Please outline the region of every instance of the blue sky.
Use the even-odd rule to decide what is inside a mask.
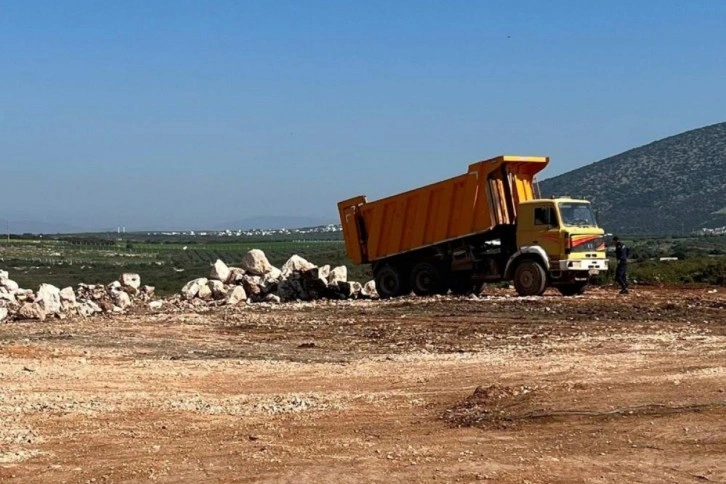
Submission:
[[[0,1],[0,218],[61,223],[87,228],[205,227],[256,216],[302,216],[336,220],[335,202],[361,193],[376,198],[464,172],[468,163],[503,153],[549,155],[553,159],[543,177],[553,176],[649,142],[690,129],[726,120],[726,2],[717,0],[616,2],[466,1],[377,2],[265,1],[166,2],[162,1]]]

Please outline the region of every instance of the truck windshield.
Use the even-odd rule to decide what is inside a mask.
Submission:
[[[561,216],[563,226],[571,226],[586,227],[588,226],[597,227],[597,223],[589,203],[567,202],[559,202],[559,209]]]

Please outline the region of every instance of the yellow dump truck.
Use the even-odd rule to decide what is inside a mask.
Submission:
[[[472,164],[465,174],[406,192],[370,202],[362,195],[338,203],[347,254],[355,264],[372,263],[377,290],[382,299],[413,293],[417,295],[478,292],[484,283],[511,280],[519,295],[541,295],[549,285],[555,287],[565,296],[582,293],[591,275],[607,269],[604,232],[598,225],[588,201],[565,198],[535,199],[533,177],[549,163],[549,157],[501,156]]]

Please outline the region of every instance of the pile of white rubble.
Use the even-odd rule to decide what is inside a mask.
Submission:
[[[209,278],[199,278],[188,282],[181,290],[181,298],[199,304],[219,304],[236,305],[242,303],[304,301],[323,299],[370,299],[378,297],[373,280],[364,285],[347,279],[347,269],[344,265],[332,268],[328,265],[317,266],[295,254],[279,269],[271,265],[263,251],[255,249],[248,252],[243,258],[239,267],[229,267],[219,259],[213,266]]]
[[[107,285],[100,284],[94,285],[80,284],[75,291],[71,286],[61,289],[50,284],[41,284],[37,292],[20,288],[16,282],[9,278],[9,273],[0,269],[0,321],[19,319],[27,319],[44,320],[48,317],[63,318],[70,315],[92,316],[93,314],[122,312],[138,302],[149,302],[150,307],[156,303],[150,302],[154,295],[154,287],[141,285],[140,275],[131,273],[122,274],[119,279]]]
[[[0,321],[23,320],[27,319],[44,320],[49,317],[64,318],[71,315],[90,316],[98,314],[123,312],[141,302],[154,311],[166,306],[170,309],[183,309],[191,307],[207,307],[215,305],[235,305],[265,302],[272,303],[326,299],[373,299],[378,297],[373,280],[365,284],[347,280],[347,267],[339,266],[331,269],[329,265],[317,266],[294,254],[280,269],[271,265],[263,251],[255,249],[248,252],[243,258],[239,267],[229,267],[221,260],[216,261],[208,278],[198,278],[187,283],[181,290],[181,294],[164,300],[154,298],[154,287],[141,285],[139,274],[125,273],[109,284],[79,284],[75,290],[71,287],[59,288],[50,284],[41,284],[38,290],[23,289],[14,281],[9,278],[9,273],[0,269]]]

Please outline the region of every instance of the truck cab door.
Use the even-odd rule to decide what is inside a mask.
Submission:
[[[560,238],[560,226],[556,210],[553,204],[527,204],[520,207],[517,228],[517,245],[520,247],[534,245],[538,245],[544,248],[546,253],[552,258],[559,259],[561,245]]]

